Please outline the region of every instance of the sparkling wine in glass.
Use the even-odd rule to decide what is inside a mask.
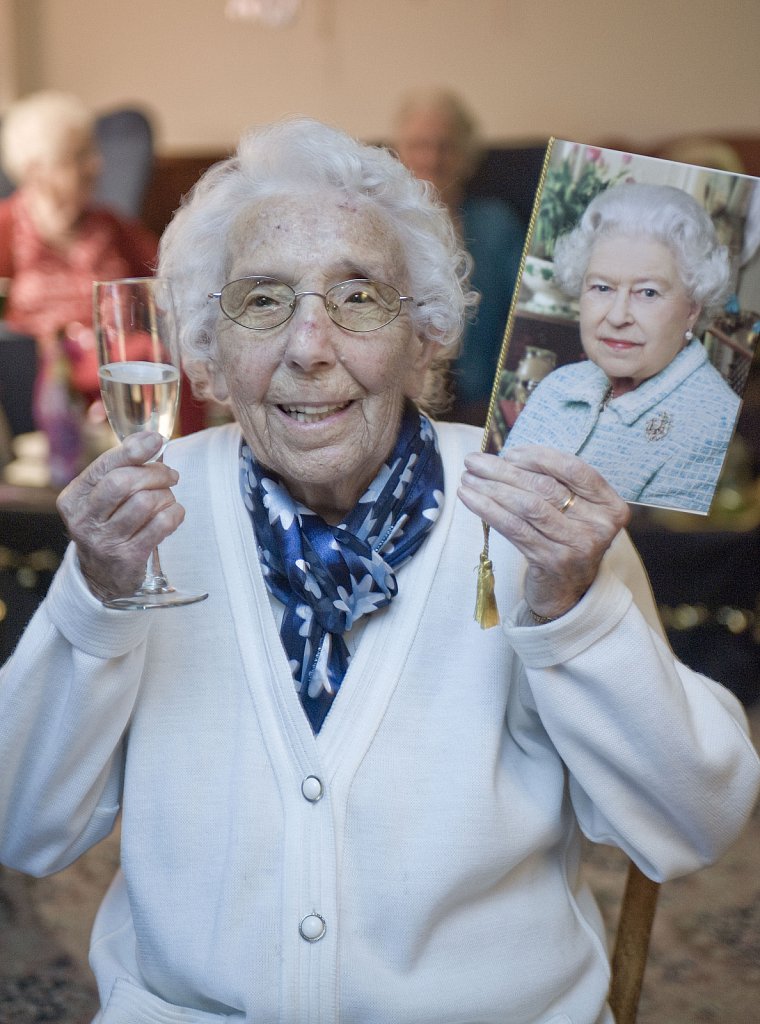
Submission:
[[[145,430],[157,431],[164,439],[164,446],[155,458],[159,459],[172,435],[179,402],[180,384],[180,359],[171,292],[168,281],[158,278],[134,278],[107,282],[95,282],[93,290],[94,328],[98,347],[100,390],[110,426],[121,441],[130,434]],[[134,594],[111,598],[104,601],[105,606],[124,610],[175,607],[205,600],[207,593],[184,593],[171,586],[161,568],[157,547],[151,555],[143,584]]]

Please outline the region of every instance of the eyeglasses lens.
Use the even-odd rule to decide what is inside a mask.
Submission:
[[[349,330],[363,332],[375,330],[388,324],[397,316],[400,310],[400,295],[392,286],[370,281],[356,280],[341,283],[329,289],[326,295],[328,313],[336,323]]]
[[[292,313],[295,299],[295,294],[291,288],[283,283],[271,280],[250,278],[238,280],[228,283],[221,291],[220,302],[222,310],[230,319],[243,326],[255,329],[263,329],[277,326],[286,321]]]

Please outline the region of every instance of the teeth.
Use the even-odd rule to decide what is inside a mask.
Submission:
[[[304,422],[304,423],[317,421],[335,412],[345,408],[348,403],[341,403],[343,404],[303,407],[286,405],[280,406],[288,415],[294,418],[299,422]]]

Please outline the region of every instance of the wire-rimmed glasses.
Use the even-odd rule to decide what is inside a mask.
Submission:
[[[285,283],[269,277],[253,276],[228,282],[219,292],[208,293],[208,299],[218,299],[223,314],[232,321],[248,329],[256,331],[271,329],[282,325],[294,314],[298,300],[305,296],[316,296],[323,299],[326,312],[332,321],[346,330],[359,333],[375,331],[391,323],[400,313],[404,302],[413,301],[412,297],[403,295],[392,285],[361,278],[353,279],[336,284],[323,293],[312,291],[297,292]]]

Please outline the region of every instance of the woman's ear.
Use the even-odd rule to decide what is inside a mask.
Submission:
[[[211,388],[213,396],[216,401],[221,403],[226,402],[229,396],[229,391],[227,386],[226,379],[220,370],[212,365],[210,374]]]
[[[702,312],[702,306],[696,303],[692,303],[687,320],[687,328],[689,331],[693,330]]]
[[[404,392],[406,397],[413,400],[417,399],[423,392],[427,373],[433,361],[442,350],[442,346],[438,343],[415,334],[410,341],[411,355]]]
[[[199,363],[205,370],[208,382],[208,391],[213,399],[220,403],[226,402],[229,396],[226,380],[222,372],[216,364],[213,359],[210,358]]]

